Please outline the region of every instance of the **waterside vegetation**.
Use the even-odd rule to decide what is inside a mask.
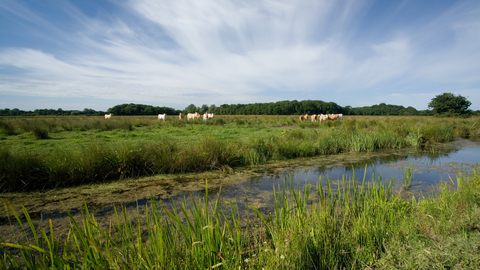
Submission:
[[[351,151],[357,152],[374,151],[378,149],[415,147],[428,149],[434,144],[448,142],[455,138],[479,138],[480,134],[479,118],[473,117],[469,119],[420,117],[347,117],[342,121],[325,121],[321,123],[299,122],[296,116],[218,116],[208,121],[186,121],[170,115],[165,122],[150,116],[138,117],[133,116],[108,119],[100,117],[27,117],[0,118],[0,190],[5,191],[19,191],[72,186],[81,184],[156,174],[213,170],[231,171],[235,166],[256,165],[276,160],[334,154]]]
[[[107,230],[100,229],[93,215],[89,213],[87,204],[83,207],[81,220],[77,220],[70,215],[70,229],[66,239],[59,239],[54,234],[51,220],[43,226],[35,227],[25,209],[19,214],[6,202],[5,209],[11,214],[11,222],[19,222],[23,229],[15,243],[6,243],[0,240],[0,268],[49,269],[112,269],[332,269],[478,269],[480,265],[480,206],[480,176],[478,165],[470,175],[465,175],[461,170],[457,176],[454,190],[443,183],[439,196],[432,198],[402,200],[393,188],[393,179],[382,180],[374,174],[369,182],[365,174],[360,180],[355,177],[334,181],[320,178],[315,190],[309,185],[299,188],[286,181],[273,190],[274,213],[264,213],[259,209],[251,206],[252,212],[242,220],[235,202],[223,202],[220,196],[213,203],[208,200],[208,185],[204,198],[189,198],[194,205],[188,209],[185,202],[169,209],[152,201],[142,214],[138,209],[138,217],[128,216],[124,210],[116,213]]]

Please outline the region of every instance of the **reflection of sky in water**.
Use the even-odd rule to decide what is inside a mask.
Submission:
[[[447,144],[444,149],[437,149],[433,152],[419,152],[414,149],[384,150],[373,153],[345,153],[337,155],[292,160],[253,168],[254,173],[249,176],[238,171],[239,179],[244,179],[237,182],[222,183],[221,202],[237,201],[238,209],[242,216],[253,214],[249,206],[254,206],[264,213],[273,212],[273,187],[282,186],[284,179],[287,181],[292,180],[295,186],[303,187],[305,183],[311,183],[313,193],[321,175],[323,184],[325,187],[327,174],[332,183],[332,189],[335,193],[336,182],[344,176],[349,179],[353,176],[352,167],[354,168],[356,179],[363,180],[365,166],[367,164],[366,181],[371,181],[373,173],[380,175],[382,181],[394,178],[396,185],[400,190],[403,183],[404,169],[411,161],[415,172],[411,190],[416,193],[420,192],[427,194],[432,193],[441,181],[451,182],[449,176],[455,181],[455,177],[460,168],[470,171],[480,159],[480,144],[471,142],[467,140],[456,140],[455,142]],[[191,179],[184,183],[180,182],[167,188],[179,191],[179,195],[166,199],[158,199],[157,206],[163,205],[171,209],[172,201],[179,207],[185,200],[187,208],[192,207],[192,204],[189,193],[185,190],[184,185],[196,181]],[[91,213],[95,212],[95,216],[98,222],[107,224],[113,217],[113,203],[106,203],[95,205],[87,200]],[[40,209],[43,221],[52,218],[57,225],[60,231],[66,230],[69,221],[65,212],[61,210],[45,213]],[[142,214],[145,206],[150,204],[150,199],[145,198],[137,200],[125,200],[122,204],[132,217],[136,215],[138,206]],[[191,192],[196,201],[205,196],[205,190],[201,188],[204,183],[204,179],[197,179],[202,182],[196,192]],[[209,187],[209,194],[210,202],[214,202],[220,189],[219,188]],[[77,217],[81,214],[78,209],[70,209],[71,213]],[[121,207],[118,203],[114,203],[120,212]],[[40,211],[33,219],[40,218]],[[0,237],[4,237],[3,233],[0,226]],[[247,196],[249,205],[244,204]]]
[[[358,162],[352,163],[344,162],[339,165],[315,165],[311,168],[305,169],[290,169],[286,168],[283,172],[269,173],[265,171],[262,177],[255,179],[251,179],[250,184],[252,188],[264,191],[272,190],[272,185],[278,186],[278,184],[282,185],[283,179],[293,180],[293,184],[302,186],[306,183],[311,183],[314,187],[317,183],[321,175],[322,185],[326,184],[327,175],[331,182],[337,182],[337,180],[341,180],[343,175],[346,179],[351,179],[353,174],[353,166],[356,179],[362,180],[365,170],[365,163],[367,167],[365,181],[371,181],[373,173],[384,181],[388,179],[395,179],[396,185],[402,185],[404,176],[404,167],[408,167],[411,161],[415,174],[411,185],[419,191],[426,191],[430,186],[437,185],[442,181],[451,181],[450,178],[454,180],[460,169],[470,171],[474,165],[480,161],[480,144],[469,143],[468,146],[459,150],[445,149],[437,149],[434,154],[429,152],[400,155],[393,162],[391,156],[387,157],[377,157]]]

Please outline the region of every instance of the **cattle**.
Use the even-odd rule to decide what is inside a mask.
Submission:
[[[207,118],[209,119],[213,119],[214,115],[213,113],[209,114],[208,112],[207,114]]]
[[[306,115],[300,115],[299,118],[300,121],[303,122],[303,120],[307,120],[308,118],[308,114],[304,114]]]
[[[161,120],[165,121],[166,116],[165,112],[164,114],[158,114],[158,120],[159,120],[163,119]]]
[[[326,120],[328,120],[328,115],[324,114],[319,114],[317,117],[318,121],[320,122]]]
[[[343,114],[329,114],[328,116],[328,120],[343,120]]]
[[[327,114],[329,115],[324,115],[326,116],[325,120],[343,120],[343,114]]]
[[[110,119],[112,114],[105,114],[105,119]]]
[[[179,115],[179,120],[182,120],[184,117],[183,113],[180,112]]]
[[[317,118],[317,116],[318,115],[315,114],[311,115],[311,120],[312,122],[316,122]]]
[[[188,113],[187,116],[187,120],[195,120],[198,114],[197,112],[193,113]]]
[[[198,119],[196,120],[200,119],[201,115],[196,112],[195,115],[196,113],[195,118],[196,119]]]
[[[206,121],[208,120],[208,115],[209,114],[205,113],[203,115],[203,120]]]
[[[328,114],[328,120],[336,120],[338,118],[338,114]]]

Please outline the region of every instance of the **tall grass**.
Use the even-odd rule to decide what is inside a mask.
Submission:
[[[216,117],[208,121],[198,120],[188,122],[171,117],[164,122],[157,119],[145,117],[116,117],[109,119],[95,117],[9,118],[2,119],[0,127],[7,133],[25,131],[32,132],[41,140],[53,137],[56,132],[67,132],[77,134],[83,130],[93,129],[101,131],[121,128],[129,131],[126,134],[133,139],[127,142],[120,140],[120,136],[112,140],[97,140],[74,147],[54,146],[55,139],[50,140],[52,145],[47,152],[42,151],[42,143],[35,149],[25,149],[24,145],[33,143],[25,139],[19,139],[20,147],[13,147],[0,140],[0,170],[0,188],[4,191],[17,191],[72,186],[86,183],[163,173],[194,172],[246,165],[255,165],[274,160],[334,154],[347,151],[362,152],[388,148],[395,149],[409,147],[428,148],[437,143],[448,142],[456,136],[470,136],[478,133],[472,123],[475,119],[449,122],[443,119],[405,117],[392,120],[388,118],[354,118],[341,121],[319,123],[303,122],[304,128],[284,127],[284,123],[299,123],[292,117],[260,117],[252,116],[236,117]],[[254,137],[246,132],[237,139],[214,139],[209,133],[212,128],[186,141],[180,142],[175,135],[179,129],[202,130],[208,125],[214,125],[217,130],[229,130],[233,133],[241,133],[243,128],[255,127],[259,130],[269,128],[263,135]],[[166,135],[149,142],[144,142],[136,129],[144,126],[151,128],[154,133],[158,128],[172,131]]]
[[[411,186],[411,183],[413,179],[414,175],[414,170],[412,166],[412,162],[409,162],[409,163],[408,167],[404,167],[404,188],[405,190],[409,190]]]
[[[382,247],[383,231],[396,221],[391,212],[392,206],[403,206],[391,197],[391,182],[384,186],[378,178],[372,183],[366,183],[365,176],[361,183],[354,178],[348,180],[344,179],[339,183],[336,191],[331,188],[332,183],[327,179],[328,190],[322,190],[320,181],[317,185],[318,190],[315,196],[310,196],[310,186],[304,187],[303,191],[285,181],[282,187],[274,191],[274,215],[266,217],[259,209],[252,207],[259,218],[254,226],[249,219],[242,221],[235,203],[222,203],[220,196],[211,204],[208,199],[208,186],[204,199],[191,199],[192,207],[187,209],[186,202],[168,209],[164,206],[158,207],[153,197],[150,206],[145,207],[145,216],[143,220],[131,218],[123,211],[119,214],[115,209],[115,219],[110,225],[108,230],[102,230],[85,204],[80,224],[67,212],[70,218],[70,229],[66,238],[61,241],[54,236],[51,219],[46,228],[35,228],[27,211],[22,207],[24,219],[6,202],[6,208],[25,230],[18,238],[16,243],[1,243],[2,266],[23,267],[27,269],[74,268],[157,269],[207,269],[211,268],[234,269],[257,265],[265,265],[276,268],[286,259],[294,267],[320,266],[327,267],[360,264],[355,262],[357,256],[348,255],[359,243],[364,250],[360,258],[370,263],[365,257]],[[361,227],[375,219],[386,227],[371,231]],[[355,234],[349,233],[352,229],[360,232],[363,240],[359,242]],[[305,230],[304,238],[295,238],[296,234]],[[340,238],[330,237],[337,234]]]
[[[374,174],[371,181],[367,181],[365,172],[362,179],[353,178],[334,181],[319,179],[315,190],[309,184],[301,188],[286,180],[273,191],[273,213],[252,207],[256,217],[242,219],[235,202],[223,203],[220,196],[213,202],[209,201],[207,185],[204,199],[190,197],[192,208],[186,208],[186,200],[180,205],[174,205],[170,208],[157,204],[153,198],[143,213],[137,208],[137,217],[129,217],[124,209],[120,212],[115,211],[115,217],[106,229],[101,229],[94,216],[89,213],[87,205],[83,207],[81,220],[77,221],[69,212],[70,228],[65,238],[60,239],[55,236],[51,219],[46,226],[35,227],[25,207],[19,215],[7,201],[5,208],[23,228],[17,235],[16,243],[0,242],[0,268],[47,269],[55,268],[74,269],[87,268],[108,269],[288,269],[353,269],[366,268],[437,269],[463,267],[474,269],[479,268],[478,232],[480,176],[478,166],[471,176],[459,175],[462,185],[453,191],[444,186],[438,197],[419,200],[402,201],[393,191],[393,179],[384,181]],[[466,250],[448,249],[441,244],[445,244],[451,249],[454,242],[471,249]]]

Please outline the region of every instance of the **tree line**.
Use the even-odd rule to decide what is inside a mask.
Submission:
[[[472,104],[466,98],[447,93],[434,97],[429,105],[432,110],[417,110],[410,106],[406,108],[400,105],[394,105],[382,103],[376,105],[352,108],[351,106],[347,106],[343,107],[333,102],[326,102],[319,100],[309,100],[297,101],[297,100],[266,103],[238,104],[224,104],[219,106],[213,105],[209,106],[205,104],[200,107],[191,104],[183,110],[177,110],[173,108],[130,103],[126,104],[117,105],[109,109],[105,112],[86,108],[82,111],[77,110],[47,109],[39,109],[32,111],[25,111],[17,109],[0,109],[0,116],[31,116],[54,115],[72,115],[101,116],[108,112],[114,115],[154,115],[166,113],[168,115],[175,115],[181,112],[185,114],[197,112],[201,114],[208,112],[220,115],[290,115],[313,114],[338,114],[351,115],[406,116],[418,116],[441,115],[447,116],[470,115],[480,115],[480,111],[471,111],[466,109]]]

